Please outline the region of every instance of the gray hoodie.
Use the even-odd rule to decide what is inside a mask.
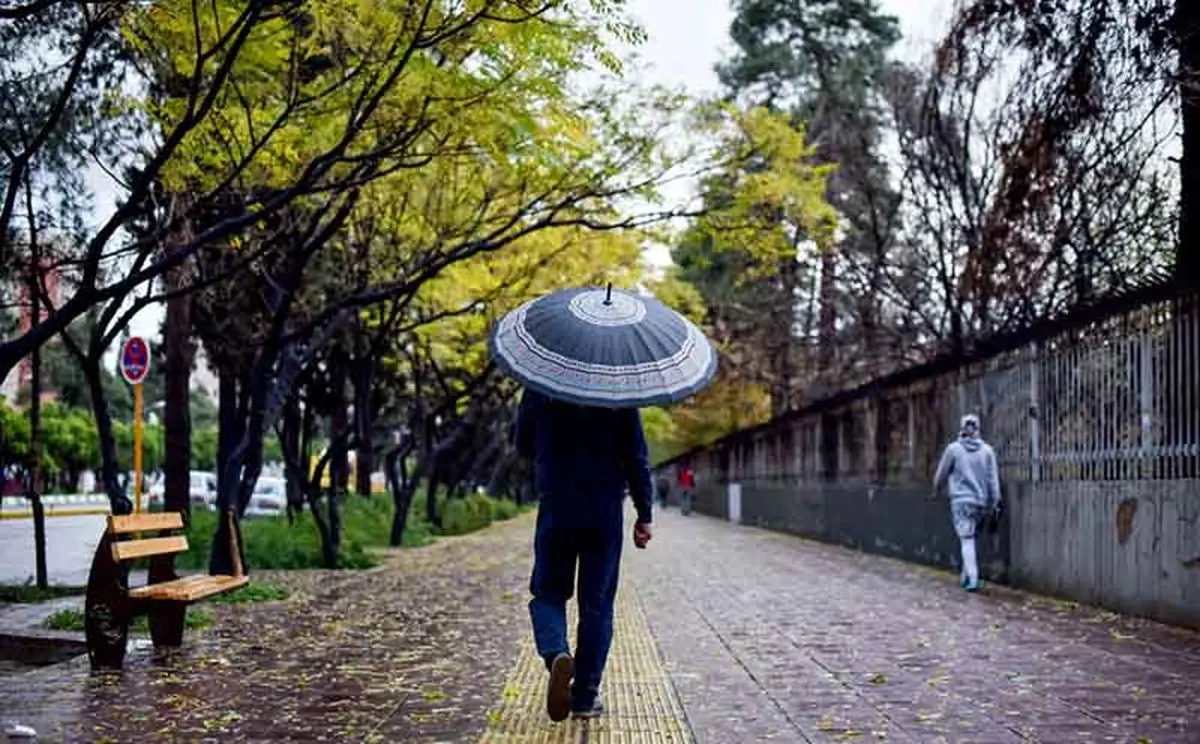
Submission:
[[[938,488],[948,479],[949,496],[952,502],[965,501],[987,507],[999,503],[1001,498],[996,457],[992,448],[977,436],[963,435],[949,445],[944,452],[934,477],[934,488]]]

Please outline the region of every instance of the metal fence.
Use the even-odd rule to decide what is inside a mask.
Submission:
[[[709,447],[691,451],[664,465],[686,460],[709,482],[760,480],[890,482],[928,479],[945,444],[953,437],[960,416],[968,412],[980,415],[984,438],[996,449],[1006,479],[1029,481],[1176,479],[1197,477],[1200,461],[1200,318],[1198,296],[1161,285],[1121,300],[1114,312],[1100,306],[1019,335],[994,340],[960,363],[946,357],[818,402],[757,428],[733,434]]]

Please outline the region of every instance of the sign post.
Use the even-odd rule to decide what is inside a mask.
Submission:
[[[142,508],[143,480],[142,461],[143,417],[143,382],[149,371],[150,359],[148,344],[141,337],[133,336],[128,339],[122,347],[120,369],[122,376],[133,388],[134,407],[133,436],[133,463],[135,482],[135,512],[141,512]]]

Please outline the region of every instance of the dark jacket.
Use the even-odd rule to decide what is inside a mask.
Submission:
[[[639,522],[650,522],[652,518],[652,484],[647,447],[639,414],[636,409],[610,409],[580,406],[551,399],[531,389],[523,394],[514,428],[515,445],[520,454],[534,461],[534,484],[542,501],[542,509],[550,511],[556,522],[599,526],[607,522],[620,524],[623,499],[627,488],[636,508]]]

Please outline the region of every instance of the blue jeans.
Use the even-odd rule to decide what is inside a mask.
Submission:
[[[612,641],[614,603],[618,582],[623,530],[621,522],[596,526],[555,525],[551,515],[543,509],[538,516],[534,545],[535,559],[530,585],[532,597],[529,606],[537,651],[548,664],[560,653],[568,652],[566,604],[574,592],[578,564],[578,624],[576,638],[575,675],[572,687],[573,704],[576,709],[589,707],[596,697]]]

